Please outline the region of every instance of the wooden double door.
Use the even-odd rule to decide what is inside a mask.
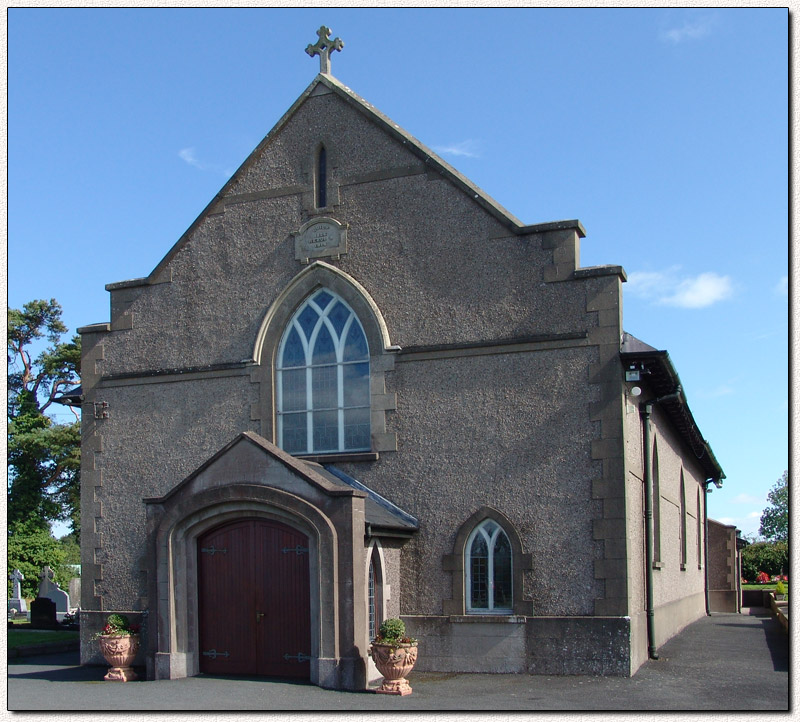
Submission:
[[[273,676],[308,679],[310,671],[310,601],[308,536],[280,522],[263,519],[244,519],[212,529],[198,539],[198,583],[200,671],[208,674]]]

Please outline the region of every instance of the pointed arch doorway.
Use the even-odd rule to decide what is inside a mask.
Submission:
[[[300,531],[275,520],[263,518],[249,518],[227,523],[202,534],[197,541],[198,577],[198,626],[201,672],[218,675],[253,675],[310,679],[311,627],[309,570],[309,538]]]

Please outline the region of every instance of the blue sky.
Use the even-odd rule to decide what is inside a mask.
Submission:
[[[729,478],[710,498],[710,515],[750,533],[757,530],[768,491],[788,466],[788,10],[779,9],[322,9],[9,9],[8,14],[8,301],[13,308],[35,298],[57,298],[69,328],[109,320],[108,283],[147,275],[310,82],[320,66],[303,52],[323,23],[346,43],[332,58],[332,74],[442,156],[526,224],[579,217],[586,228],[581,265],[620,264],[628,271],[624,312],[626,330],[669,354],[678,370],[695,417]]]

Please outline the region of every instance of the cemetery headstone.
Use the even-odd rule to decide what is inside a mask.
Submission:
[[[69,595],[58,586],[54,579],[54,571],[48,566],[44,566],[40,576],[41,579],[38,596],[40,598],[47,598],[54,602],[59,622],[70,610],[70,604]]]
[[[75,609],[80,607],[81,591],[81,577],[72,577],[69,582],[69,594],[70,608]]]
[[[15,569],[10,576],[12,583],[12,595],[8,602],[8,611],[9,615],[19,613],[23,613],[27,612],[27,607],[26,600],[22,597],[21,588],[21,582],[25,577],[19,569]]]
[[[56,614],[56,605],[51,599],[44,597],[37,597],[31,604],[31,627],[38,629],[48,629],[57,628],[58,624]]]

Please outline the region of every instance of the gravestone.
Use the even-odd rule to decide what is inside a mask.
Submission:
[[[31,604],[31,610],[30,615],[32,628],[41,629],[52,629],[59,627],[56,614],[56,604],[51,599],[44,597],[37,597]]]
[[[27,607],[26,602],[21,593],[21,582],[25,577],[19,569],[15,569],[10,576],[12,583],[12,595],[8,602],[8,611],[9,615],[19,613],[23,613],[27,612]]]
[[[43,567],[40,577],[41,579],[39,589],[38,598],[46,598],[51,600],[55,604],[57,617],[59,621],[63,620],[64,616],[70,612],[70,604],[69,595],[58,586],[54,579],[54,571],[48,566]]]
[[[74,577],[70,579],[68,589],[70,604],[70,609],[75,609],[80,607],[81,593],[81,577]]]

